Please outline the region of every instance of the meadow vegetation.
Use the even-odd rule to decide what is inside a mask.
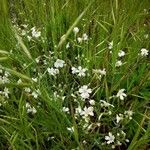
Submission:
[[[0,150],[101,150],[146,150],[150,149],[150,59],[149,50],[150,44],[149,40],[150,26],[150,0],[44,0],[0,0]]]

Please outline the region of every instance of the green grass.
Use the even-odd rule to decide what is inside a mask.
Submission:
[[[0,149],[25,150],[50,150],[75,150],[79,149],[84,150],[111,150],[114,146],[116,150],[147,150],[150,146],[150,101],[150,56],[141,56],[141,48],[149,50],[150,44],[149,40],[150,24],[150,0],[52,0],[2,0],[0,2]],[[53,67],[57,59],[65,60],[65,66],[59,69],[59,73],[55,76],[48,74],[47,69]],[[79,88],[86,84],[92,91],[89,98],[82,100]],[[72,74],[71,68],[80,66],[87,69],[85,77],[81,77],[76,74]],[[88,114],[88,122],[85,120],[83,112],[85,107],[93,107],[94,111],[93,115]],[[120,89],[125,89],[124,93],[128,96],[124,100],[120,100],[116,95]],[[103,69],[104,67],[107,73],[100,78],[99,73],[93,73],[93,69]],[[114,142],[108,144],[106,138],[109,132],[113,134],[115,138]],[[78,42],[77,38],[82,36],[85,32],[88,36],[88,40],[81,43]],[[37,38],[32,36],[32,27],[41,32],[41,36]],[[37,113],[28,112],[27,103],[36,109]],[[115,107],[110,106],[106,107],[102,106],[100,100],[104,100]],[[131,110],[134,113],[130,119],[123,112]],[[123,118],[118,124],[116,121],[116,116],[122,114]],[[75,109],[81,106],[82,112],[78,117]],[[118,55],[121,49],[125,52],[125,56],[119,58]],[[79,27],[79,32],[76,36],[73,32],[74,27]],[[121,60],[123,64],[119,67],[115,67],[117,60]],[[113,40],[113,48],[109,50],[109,43]],[[63,107],[68,107],[69,113],[63,112]],[[30,88],[31,92],[26,92],[24,88]],[[95,101],[95,105],[90,104],[91,99]],[[68,42],[70,43],[70,48],[65,48]],[[73,126],[74,131],[67,130]],[[33,81],[33,78],[37,78],[37,82]],[[9,93],[3,91],[8,89]],[[122,146],[116,142],[120,141]],[[27,39],[31,37],[31,40]]]

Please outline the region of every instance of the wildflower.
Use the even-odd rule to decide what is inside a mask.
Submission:
[[[54,62],[54,67],[58,68],[62,68],[64,66],[65,62],[63,60],[57,59],[55,63]]]
[[[83,67],[79,66],[77,72],[78,72],[78,76],[81,76],[79,77],[83,76],[83,78],[86,74],[84,73],[88,70],[85,68],[81,68]]]
[[[84,85],[80,87],[82,88],[79,89],[80,96],[84,99],[85,99],[89,98],[90,95],[89,95],[92,91],[90,88],[89,89],[87,85]]]
[[[91,105],[95,105],[95,101],[94,100],[90,100],[89,102]]]
[[[76,35],[79,31],[79,28],[78,27],[74,27],[73,31]]]
[[[53,76],[56,76],[54,75],[59,74],[59,70],[57,69],[51,68],[47,68],[48,73]]]
[[[31,95],[36,99],[38,98],[38,93],[35,91],[33,91]]]
[[[108,106],[115,107],[113,105],[103,100],[100,100],[102,108],[103,107],[110,107]]]
[[[81,43],[83,39],[80,37],[78,37],[77,40],[80,44]]]
[[[67,127],[67,130],[71,132],[74,132],[74,127]]]
[[[31,89],[26,87],[25,89],[24,87],[25,92],[30,93],[31,91]]]
[[[116,119],[117,125],[122,119],[123,121],[123,115],[121,114],[117,115],[119,114],[116,115]]]
[[[69,108],[67,107],[63,107],[62,111],[63,109],[63,112],[67,112],[68,113],[69,112]]]
[[[71,70],[72,70],[72,74],[74,74],[78,73],[78,69],[74,67],[72,67]]]
[[[37,78],[33,78],[31,79],[35,82],[37,82]]]
[[[131,120],[132,119],[133,111],[129,110],[127,111],[124,112],[124,113],[126,116],[127,117]]]
[[[9,98],[8,94],[10,93],[8,89],[8,88],[5,87],[4,90],[3,95],[7,98]]]
[[[120,60],[115,63],[115,67],[120,67],[122,65],[122,61]]]
[[[66,46],[66,49],[70,48],[70,43],[68,42]]]
[[[106,75],[106,69],[104,68],[103,70],[99,69],[99,73],[102,75]]]
[[[113,41],[112,41],[108,44],[108,46],[109,44],[108,49],[112,49],[113,47]]]
[[[20,79],[16,82],[19,84],[23,83],[22,82],[22,80]]]
[[[92,106],[87,108],[85,105],[84,110],[82,113],[83,116],[84,114],[84,117],[93,116],[94,116],[93,110],[95,109],[92,107]]]
[[[40,31],[36,31],[34,26],[31,30],[32,31],[31,34],[32,32],[32,37],[33,37],[37,38],[41,36],[41,32]]]
[[[121,49],[118,53],[118,56],[121,57],[125,56],[125,52],[122,50]]]
[[[31,106],[28,102],[26,103],[27,113],[32,113],[33,114],[37,113],[37,109],[36,111],[35,107],[31,107]]]
[[[123,100],[125,99],[123,98],[128,96],[124,93],[125,89],[120,89],[122,90],[119,90],[116,96],[120,98],[122,100]]]
[[[110,144],[114,142],[115,138],[114,134],[113,136],[111,132],[109,132],[107,137],[106,135],[105,138],[106,142],[107,140],[107,144]]]
[[[86,41],[88,40],[88,36],[85,32],[82,36],[82,38],[85,42]]]
[[[144,48],[142,48],[141,51],[141,56],[147,56],[148,54],[148,50]]]

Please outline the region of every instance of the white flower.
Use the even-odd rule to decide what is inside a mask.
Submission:
[[[84,41],[88,40],[88,36],[85,32],[82,36],[82,38]]]
[[[117,115],[119,114],[116,115],[116,119],[117,125],[122,119],[123,121],[123,115],[121,114]]]
[[[109,44],[108,49],[112,49],[113,47],[113,41],[108,44],[108,46]]]
[[[69,108],[67,107],[63,107],[62,111],[65,112],[69,113],[67,112],[69,112]]]
[[[91,105],[95,105],[95,101],[94,100],[90,100],[89,102]]]
[[[57,69],[51,68],[47,68],[48,73],[51,75],[56,76],[54,75],[59,74],[59,70]]]
[[[108,106],[115,107],[113,105],[103,100],[100,100],[102,108],[103,107],[110,107]]]
[[[72,67],[71,70],[72,70],[72,74],[74,74],[78,73],[78,69],[74,67]]]
[[[131,120],[132,119],[133,111],[129,110],[127,111],[125,111],[124,114]]]
[[[71,132],[74,132],[74,127],[67,127],[67,130]]]
[[[84,85],[80,87],[82,88],[79,89],[80,96],[84,99],[85,99],[89,98],[90,95],[89,95],[92,91],[90,88],[89,89],[87,85]]]
[[[19,84],[23,83],[22,82],[22,80],[20,79],[16,82]]]
[[[86,74],[84,73],[88,70],[86,68],[82,68],[80,65],[78,68],[73,67],[71,68],[72,72],[72,74],[78,74],[79,77],[83,76],[83,78]]]
[[[37,38],[41,36],[41,32],[40,31],[36,31],[35,28],[34,26],[31,30],[32,30],[31,34],[32,32],[32,37],[33,37]]]
[[[68,42],[66,46],[66,49],[70,48],[70,43]]]
[[[124,93],[125,89],[120,89],[122,90],[119,90],[116,96],[117,97],[118,97],[122,100],[123,100],[125,99],[123,98],[128,96]]]
[[[78,72],[78,76],[81,76],[79,77],[83,76],[83,78],[86,74],[84,73],[88,70],[85,68],[81,68],[83,67],[79,66],[77,72]]]
[[[144,48],[142,48],[141,51],[141,56],[147,56],[148,54],[148,50]]]
[[[125,56],[125,52],[122,50],[121,49],[118,53],[118,56],[121,57]]]
[[[33,81],[36,82],[39,80],[36,78],[32,78]]]
[[[10,93],[8,89],[8,87],[7,89],[5,86],[4,91],[3,93],[6,98],[9,98],[8,94]]]
[[[113,136],[111,132],[109,132],[107,137],[106,135],[105,138],[106,142],[107,140],[107,144],[110,144],[114,142],[115,138],[114,134]]]
[[[32,113],[33,114],[37,113],[37,109],[36,111],[35,107],[31,107],[31,106],[28,102],[26,103],[27,113]]]
[[[115,67],[120,67],[122,65],[122,61],[120,60],[115,63]]]
[[[84,117],[93,116],[94,116],[93,110],[95,109],[92,107],[88,107],[88,109],[85,105],[84,110],[81,114],[82,115],[84,115]]]
[[[38,98],[38,93],[34,91],[33,91],[31,95],[36,99]]]
[[[73,31],[76,35],[79,31],[79,28],[78,27],[74,27]]]
[[[103,70],[99,69],[99,73],[102,75],[106,75],[106,69],[104,68]]]
[[[80,44],[81,43],[83,39],[80,37],[78,37],[77,40]]]
[[[31,91],[31,89],[26,87],[25,89],[24,87],[25,92],[30,93]]]
[[[55,63],[54,62],[54,67],[58,68],[62,68],[64,66],[65,62],[63,60],[57,59]]]

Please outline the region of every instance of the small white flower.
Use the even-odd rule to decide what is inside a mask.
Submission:
[[[87,85],[85,85],[81,86],[81,88],[79,90],[80,96],[84,99],[90,98],[89,97],[90,95],[88,94],[92,93],[92,90],[90,88],[89,89]]]
[[[66,49],[70,48],[70,43],[68,42],[66,46]]]
[[[112,49],[113,47],[113,41],[108,44],[108,49]]]
[[[78,37],[77,40],[80,44],[83,40],[81,37]]]
[[[85,42],[86,41],[88,40],[88,36],[85,32],[82,36],[82,38]]]
[[[74,27],[73,31],[76,35],[79,31],[79,28],[78,27]]]
[[[95,109],[92,107],[88,107],[88,109],[85,105],[84,110],[82,113],[83,116],[84,114],[84,117],[93,116],[94,116],[93,110]]]
[[[74,67],[72,67],[71,70],[72,70],[72,74],[74,74],[78,73],[78,69]]]
[[[47,68],[47,70],[49,74],[50,75],[55,76],[55,75],[59,74],[59,70],[57,69],[51,68]]]
[[[35,107],[31,107],[31,106],[28,102],[26,103],[27,113],[32,113],[33,114],[37,113],[37,109],[36,111]]]
[[[117,115],[119,114],[116,115],[116,119],[117,125],[122,119],[123,121],[123,115],[121,114]]]
[[[115,67],[119,67],[122,66],[122,61],[120,60],[115,63]]]
[[[25,89],[24,87],[25,92],[30,93],[31,91],[31,89],[26,87]]]
[[[132,119],[133,111],[129,110],[127,111],[125,111],[124,114],[131,120]]]
[[[123,98],[128,96],[124,93],[125,89],[120,89],[117,94],[117,95],[115,96],[120,98],[120,100],[124,100],[125,99]]]
[[[95,105],[95,101],[94,100],[90,100],[89,102],[91,105]]]
[[[148,50],[144,48],[142,48],[141,51],[141,56],[148,56]]]
[[[69,108],[67,107],[63,107],[62,111],[65,112],[69,113],[67,112],[69,112]]]
[[[54,62],[54,67],[58,68],[62,68],[64,66],[65,62],[63,60],[57,59],[55,63]]]
[[[22,82],[22,80],[20,79],[16,82],[19,84],[23,83]]]
[[[67,130],[71,132],[74,132],[74,127],[67,127]]]
[[[34,27],[30,30],[32,30],[31,34],[32,32],[32,37],[39,38],[41,36],[41,32],[40,31],[36,31],[35,27]]]
[[[88,70],[85,68],[81,68],[83,67],[79,66],[77,72],[78,72],[78,76],[81,76],[79,77],[83,76],[83,78],[86,74],[84,73]]]
[[[118,56],[121,57],[125,56],[125,52],[122,50],[121,49],[118,53]]]
[[[104,68],[103,70],[99,69],[99,73],[102,75],[106,75],[106,69]]]
[[[4,90],[3,95],[7,98],[9,98],[8,94],[10,93],[8,89],[8,88],[5,87]]]
[[[36,82],[39,80],[36,78],[32,78],[33,81]]]
[[[38,93],[34,91],[33,91],[31,95],[36,99],[38,98]]]
[[[114,134],[113,136],[111,132],[109,132],[107,137],[106,135],[105,138],[106,142],[107,140],[107,144],[110,144],[114,142],[115,138]]]

